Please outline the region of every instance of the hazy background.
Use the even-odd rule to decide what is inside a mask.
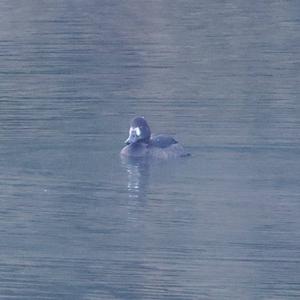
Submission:
[[[2,0],[0,4],[0,299],[273,299],[300,299],[300,70],[300,1],[150,1]],[[148,120],[153,132],[173,134],[192,154],[190,158],[169,162],[122,162],[118,155],[127,136],[130,118],[143,114]]]

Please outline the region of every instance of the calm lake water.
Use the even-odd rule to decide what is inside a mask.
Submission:
[[[2,0],[0,6],[0,299],[240,299],[300,299],[300,1],[92,1],[75,1]],[[118,156],[128,132],[129,120],[136,115],[145,115],[154,132],[172,134],[192,153],[191,157],[168,162],[122,162]]]

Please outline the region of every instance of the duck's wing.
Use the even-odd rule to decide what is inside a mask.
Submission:
[[[178,142],[172,137],[168,135],[162,134],[158,134],[160,135],[155,135],[151,136],[151,138],[150,142],[151,146],[157,147],[160,148],[164,148],[168,147],[173,144],[177,144]]]

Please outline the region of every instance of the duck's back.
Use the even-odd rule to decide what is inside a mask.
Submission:
[[[174,138],[168,135],[160,134],[158,135],[153,135],[151,138],[148,148],[148,156],[150,157],[162,159],[176,158],[177,157],[185,156],[185,152],[183,146],[177,142]]]
[[[175,144],[179,143],[172,137],[168,135],[160,134],[158,135],[154,135],[151,137],[150,144],[152,146],[160,148],[165,148],[169,147],[174,144]]]

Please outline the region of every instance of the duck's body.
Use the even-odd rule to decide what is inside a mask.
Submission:
[[[132,120],[130,125],[129,136],[125,142],[127,146],[124,147],[121,151],[121,156],[132,157],[147,157],[151,158],[164,159],[175,158],[189,155],[184,150],[183,146],[178,143],[174,138],[168,135],[161,134],[157,135],[152,135],[149,127],[145,119],[141,117],[137,117]]]

